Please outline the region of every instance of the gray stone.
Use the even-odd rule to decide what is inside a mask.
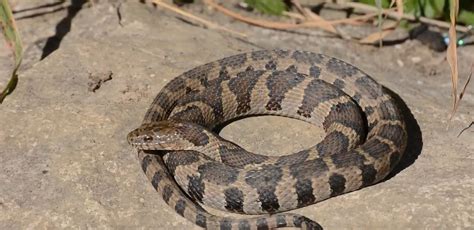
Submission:
[[[457,137],[458,133],[473,120],[474,97],[472,83],[448,129],[447,118],[451,108],[449,69],[446,61],[440,63],[430,60],[442,60],[443,54],[434,53],[417,43],[407,42],[398,47],[375,48],[329,37],[298,34],[262,29],[229,20],[196,4],[185,9],[205,17],[215,15],[219,23],[233,29],[245,32],[249,38],[238,38],[223,32],[203,28],[178,20],[175,15],[160,8],[155,9],[138,3],[120,3],[102,3],[82,10],[74,19],[71,32],[65,37],[59,49],[42,61],[21,72],[18,86],[0,107],[0,229],[60,229],[64,228],[85,229],[201,229],[180,216],[162,200],[144,176],[133,150],[126,142],[126,133],[139,126],[146,110],[159,90],[175,76],[198,65],[244,51],[266,48],[289,48],[321,52],[348,61],[364,70],[403,98],[416,118],[422,134],[422,146],[416,123],[410,123],[411,144],[407,153],[418,157],[414,163],[408,159],[403,170],[384,182],[295,211],[317,221],[327,229],[468,229],[473,227],[474,217],[473,180],[474,144],[472,127]],[[323,135],[319,129],[294,120],[275,117],[256,117],[233,122],[220,134],[252,151],[271,155],[290,153],[314,145]],[[459,48],[460,76],[465,77],[473,59],[474,47]],[[113,77],[93,92],[89,90],[90,77],[111,72]],[[406,59],[413,55],[420,56],[422,61],[415,65]],[[402,68],[395,62],[402,59],[406,65]],[[423,80],[423,85],[413,84],[417,80]],[[301,30],[310,33],[315,30]]]

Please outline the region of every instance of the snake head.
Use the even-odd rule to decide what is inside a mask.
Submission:
[[[127,137],[129,144],[138,149],[145,150],[194,150],[200,147],[207,145],[209,141],[209,137],[205,129],[197,124],[186,122],[164,121],[157,121],[159,122],[144,123],[138,128],[129,133]]]

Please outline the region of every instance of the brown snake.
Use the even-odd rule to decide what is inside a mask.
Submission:
[[[301,215],[280,212],[303,207],[334,196],[356,190],[381,181],[398,163],[406,148],[407,136],[403,119],[393,100],[378,83],[357,68],[338,59],[306,51],[264,50],[232,56],[194,68],[175,78],[164,87],[154,100],[146,115],[142,125],[128,135],[128,142],[137,149],[142,168],[154,187],[177,213],[201,227],[211,229],[269,229],[283,227],[300,227],[304,229],[322,229],[317,223]],[[319,143],[308,149],[287,155],[272,157],[251,153],[213,133],[213,129],[230,121],[252,115],[278,115],[297,119],[321,126],[326,132],[326,137]],[[220,217],[209,213],[201,207],[202,204],[223,210],[246,214],[267,214],[245,218]]]

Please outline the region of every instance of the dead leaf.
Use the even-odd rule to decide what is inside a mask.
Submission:
[[[447,60],[451,70],[452,92],[453,103],[452,104],[452,111],[449,120],[452,119],[457,109],[458,103],[457,91],[458,85],[458,76],[457,53],[457,48],[456,25],[456,16],[458,12],[459,0],[452,0],[450,6],[450,20],[451,22],[449,30],[449,42],[447,50]]]

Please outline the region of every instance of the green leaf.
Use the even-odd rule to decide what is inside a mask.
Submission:
[[[284,11],[288,8],[287,7],[283,0],[245,0],[245,1],[248,5],[262,13],[266,14],[277,15],[282,15],[283,11]]]
[[[420,5],[419,0],[407,0],[402,2],[404,2],[404,9],[405,13],[414,15],[416,17],[420,17],[421,15],[421,9]]]
[[[359,0],[358,2],[370,5],[376,6],[376,0]],[[381,0],[382,6],[382,8],[388,8],[390,5],[390,0]]]
[[[0,93],[0,102],[1,104],[5,97],[13,91],[16,86],[18,80],[17,71],[21,63],[23,50],[19,34],[9,5],[7,0],[0,0],[0,26],[8,46],[12,49],[15,63],[10,80],[7,85],[5,89]]]
[[[446,1],[444,0],[419,0],[423,11],[424,16],[425,16],[429,18],[438,18],[442,16],[443,16],[443,11]]]
[[[401,19],[399,25],[401,28],[405,28],[405,29],[409,30],[411,29],[411,25],[409,21],[405,19]]]
[[[463,24],[469,25],[473,25],[474,27],[474,12],[470,11],[464,10],[461,9],[458,16],[458,22],[465,23]]]

